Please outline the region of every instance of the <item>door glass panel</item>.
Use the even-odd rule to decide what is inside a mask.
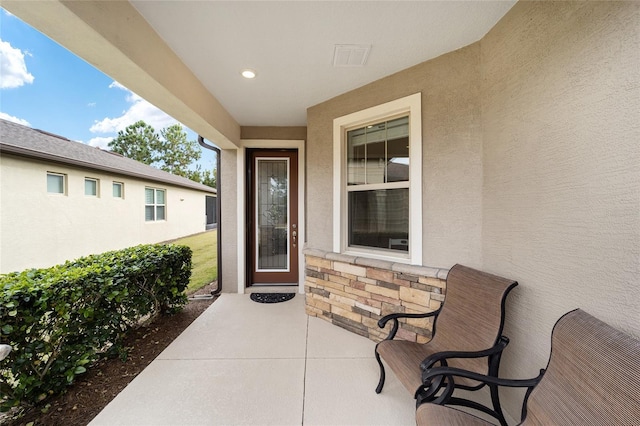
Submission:
[[[261,271],[288,270],[288,213],[289,209],[288,202],[289,188],[288,159],[257,159],[256,187],[257,197],[256,203],[257,213],[256,225],[257,229],[257,269]]]

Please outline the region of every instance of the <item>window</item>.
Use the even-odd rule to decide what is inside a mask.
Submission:
[[[364,126],[347,132],[347,165],[347,189],[348,246],[394,250],[408,252],[409,228],[409,139],[408,135],[409,119],[407,115],[402,117]]]
[[[98,195],[98,180],[93,178],[85,178],[85,194],[86,196],[90,196],[97,197]]]
[[[65,194],[66,176],[67,175],[49,172],[47,174],[47,192],[53,194]]]
[[[165,189],[149,188],[148,186],[145,190],[145,221],[162,221],[166,219],[166,212]]]
[[[366,256],[422,264],[421,144],[421,94],[417,94],[338,118],[334,120],[334,252],[355,253]]]
[[[112,191],[114,199],[115,198],[124,198],[124,183],[118,182],[113,182]]]

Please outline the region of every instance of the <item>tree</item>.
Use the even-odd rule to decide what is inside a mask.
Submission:
[[[154,152],[159,142],[159,138],[154,129],[143,121],[139,121],[127,127],[124,131],[119,131],[117,137],[111,141],[108,145],[111,151],[122,155],[125,157],[150,165],[154,162]]]
[[[208,169],[203,171],[200,165],[198,165],[193,169],[187,171],[186,177],[191,180],[198,182],[211,187],[216,188],[216,178],[217,174],[215,170]]]
[[[155,161],[159,164],[159,168],[173,174],[185,177],[188,175],[188,167],[193,163],[199,160],[201,156],[201,151],[196,141],[188,141],[186,133],[180,124],[176,124],[161,130],[161,138],[156,147],[156,154]]]
[[[191,171],[188,167],[201,158],[201,151],[196,141],[187,141],[187,134],[179,123],[160,130],[160,137],[153,127],[141,120],[127,127],[124,131],[119,131],[117,137],[109,143],[109,148],[114,152],[145,164],[151,165],[162,170],[200,182],[206,180],[215,182],[215,177],[209,172],[200,172],[200,168]]]
[[[211,187],[216,188],[217,182],[217,169],[213,170],[209,169],[204,171],[203,172],[202,183],[206,185]]]

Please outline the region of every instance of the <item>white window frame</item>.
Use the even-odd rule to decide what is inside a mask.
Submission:
[[[144,201],[145,213],[144,217],[145,219],[145,223],[163,222],[167,220],[167,191],[165,188],[161,188],[145,186],[145,196]],[[153,190],[154,197],[152,205],[146,202],[146,190]],[[146,208],[150,206],[154,207],[153,208],[153,219],[149,220],[146,219]],[[164,191],[164,203],[162,204],[157,203],[157,194],[156,196],[157,191]],[[164,207],[164,219],[157,219],[157,207],[160,206]]]
[[[87,177],[85,177],[84,182],[85,183],[84,190],[84,195],[88,197],[93,197],[98,198],[100,194],[100,186],[99,179],[95,178]],[[87,194],[87,192],[86,185],[87,181],[91,181],[95,182],[95,194]]]
[[[333,248],[334,252],[418,265],[422,265],[422,135],[421,92],[412,95],[336,118],[333,122]],[[409,253],[380,249],[371,249],[348,246],[347,175],[347,151],[346,147],[347,131],[356,128],[369,124],[385,121],[401,115],[409,115],[409,121],[409,230]]]
[[[114,181],[112,183],[112,197],[118,199],[124,199],[124,182]],[[117,185],[121,186],[120,187],[120,196],[117,196],[113,195],[113,188]]]
[[[53,195],[56,196],[65,196],[67,193],[67,175],[62,173],[52,172],[47,172],[47,183],[46,181],[47,194]],[[61,192],[50,192],[48,186],[48,179],[50,175],[52,176],[61,177],[62,179],[62,185],[63,191]]]

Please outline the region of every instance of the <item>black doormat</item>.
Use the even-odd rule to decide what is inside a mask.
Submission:
[[[250,296],[251,300],[260,303],[276,303],[283,302],[293,299],[296,293],[252,293]]]

